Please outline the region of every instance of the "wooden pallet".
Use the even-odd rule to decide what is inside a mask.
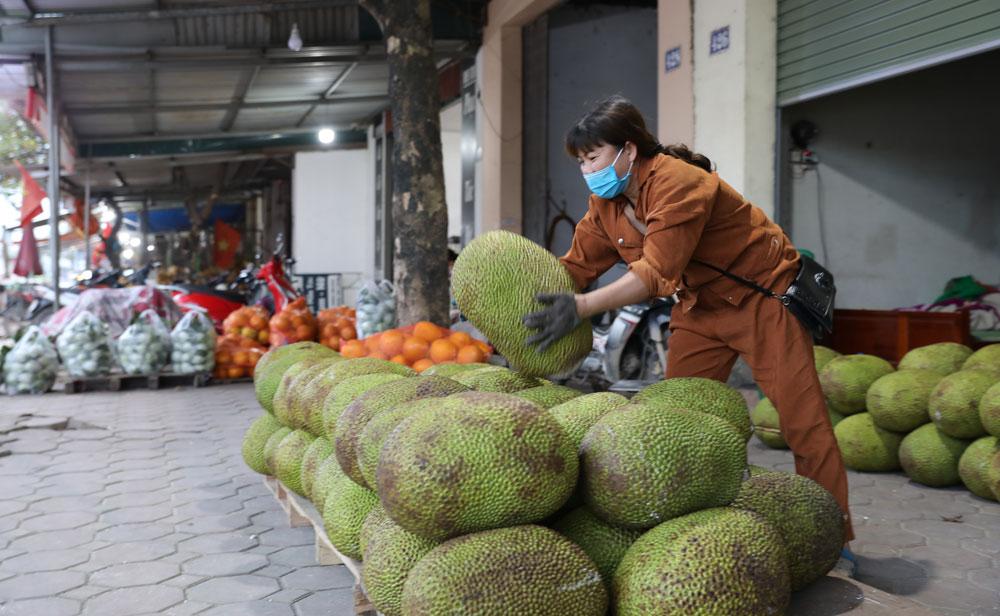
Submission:
[[[154,390],[177,387],[202,387],[210,382],[210,375],[205,373],[184,374],[169,372],[149,375],[111,374],[106,376],[75,378],[71,378],[64,384],[64,393],[71,394],[98,391],[122,391],[144,389]]]
[[[363,588],[361,577],[362,563],[343,554],[332,545],[326,533],[324,523],[319,513],[309,501],[288,489],[276,477],[264,476],[264,484],[274,496],[287,516],[290,527],[312,526],[315,537],[315,556],[317,564],[326,565],[343,564],[355,579],[354,590],[355,616],[379,616],[367,597]]]

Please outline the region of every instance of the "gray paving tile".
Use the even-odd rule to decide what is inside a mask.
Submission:
[[[283,588],[299,588],[313,591],[352,587],[354,583],[353,575],[343,565],[333,566],[325,566],[316,565],[312,566],[299,568],[281,578]]]
[[[111,526],[98,532],[95,536],[97,540],[112,542],[144,541],[163,538],[175,532],[173,526],[155,522],[151,523],[144,522],[142,523],[130,523]]]
[[[244,553],[222,553],[202,556],[184,563],[181,568],[186,573],[204,576],[221,576],[251,573],[268,565],[268,558],[264,555]]]
[[[194,537],[179,543],[177,547],[179,551],[193,552],[203,554],[212,554],[236,552],[240,552],[255,547],[258,543],[257,538],[230,533],[211,533]]]
[[[74,529],[45,532],[36,532],[18,538],[11,542],[11,547],[28,551],[51,550],[73,548],[93,541],[94,533],[85,529]]]
[[[201,517],[209,515],[220,515],[233,513],[241,510],[244,507],[242,501],[235,497],[223,498],[202,501],[198,500],[176,507],[176,512],[180,515],[190,518]]]
[[[0,582],[0,597],[11,599],[43,598],[57,595],[70,589],[83,585],[87,579],[84,573],[72,571],[48,571],[44,572],[28,573],[12,577]]]
[[[187,597],[194,600],[219,604],[258,600],[279,590],[280,586],[276,580],[266,577],[248,574],[228,577],[211,578],[186,590]]]
[[[84,511],[78,511],[74,512],[64,512],[41,515],[34,516],[22,523],[21,527],[29,531],[75,529],[95,521],[97,518],[96,514]]]
[[[75,512],[83,511],[87,512],[98,513],[104,510],[101,496],[96,494],[81,496],[51,497],[42,499],[31,504],[32,511],[38,513],[52,513]]]
[[[352,614],[354,610],[353,592],[348,592],[333,590],[328,590],[314,593],[307,597],[293,604],[294,611],[296,616],[317,616],[344,615]]]
[[[293,588],[288,589],[284,589],[266,597],[268,601],[288,603],[290,604],[300,600],[312,594],[312,591],[303,589]]]
[[[171,507],[167,504],[156,505],[128,507],[112,510],[101,515],[101,520],[110,524],[123,524],[149,522],[154,522],[168,517],[173,514]]]
[[[4,516],[9,515],[23,511],[28,507],[27,503],[17,501],[12,498],[8,499],[6,497],[6,491],[5,493],[5,500],[0,501],[0,516]]]
[[[277,579],[295,570],[295,568],[288,566],[275,564],[271,564],[255,572],[256,574],[274,578]]]
[[[204,576],[183,574],[181,574],[161,582],[167,585],[180,588],[186,588],[195,584],[203,582],[206,578]]]
[[[259,535],[260,542],[265,545],[273,545],[285,547],[290,546],[312,545],[315,541],[315,534],[312,528],[308,526],[292,528],[286,527],[278,527],[263,533]]]
[[[64,570],[86,562],[90,556],[88,552],[78,549],[49,550],[33,551],[3,561],[0,565],[0,569],[18,573],[25,573]]]
[[[283,548],[269,556],[270,562],[281,565],[293,567],[301,567],[314,565],[316,563],[315,550],[315,546],[297,546],[293,547]]]
[[[130,616],[143,613],[157,613],[182,602],[185,598],[182,589],[161,585],[148,585],[117,589],[112,590],[88,600],[85,604],[83,614],[98,616]]]
[[[127,542],[113,544],[94,552],[91,558],[92,562],[109,564],[146,562],[160,559],[174,552],[175,548],[171,545],[153,541],[143,541],[141,542]]]
[[[154,561],[113,565],[92,573],[89,579],[90,583],[111,588],[121,588],[135,586],[157,584],[178,575],[180,571],[177,564]]]
[[[106,587],[87,584],[70,590],[62,594],[63,597],[83,602],[103,593],[107,593],[110,589]]]
[[[295,616],[292,606],[282,602],[264,600],[243,602],[213,607],[199,614],[198,616]],[[346,614],[351,612],[345,612],[329,611],[326,616]]]
[[[184,601],[161,612],[160,616],[192,616],[199,614],[212,607],[210,604],[196,601],[192,601],[185,599]]]
[[[137,493],[117,494],[104,498],[102,503],[106,508],[115,509],[132,506],[148,506],[161,504],[170,502],[171,494],[167,488],[161,491],[153,491]]]
[[[44,598],[16,600],[0,605],[0,614],[7,616],[76,616],[80,609],[80,602],[71,599],[55,597],[48,597]]]

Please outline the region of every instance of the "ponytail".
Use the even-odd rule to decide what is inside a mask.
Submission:
[[[710,159],[702,154],[694,152],[684,144],[674,144],[667,146],[658,143],[658,152],[668,155],[698,167],[710,173],[713,171],[712,163]]]

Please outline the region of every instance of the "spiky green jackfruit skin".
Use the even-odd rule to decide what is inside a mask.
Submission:
[[[994,452],[987,465],[985,475],[986,482],[993,495],[996,500],[1000,501],[1000,450]]]
[[[323,513],[326,499],[332,486],[343,477],[346,477],[335,457],[336,456],[330,455],[320,463],[315,474],[312,485],[310,499],[318,512]]]
[[[333,441],[337,458],[346,474],[360,485],[369,487],[362,473],[358,461],[358,439],[367,422],[379,414],[405,402],[426,398],[439,398],[464,391],[468,391],[468,388],[446,377],[436,376],[418,376],[385,383],[372,388],[357,398],[343,410],[336,423]]]
[[[333,454],[333,447],[331,442],[326,437],[316,437],[307,449],[302,459],[300,475],[303,495],[312,501],[312,487],[315,480],[317,471],[324,460]]]
[[[751,464],[747,466],[747,471],[745,475],[746,478],[754,477],[764,473],[777,472],[772,469],[756,465]]]
[[[289,489],[298,494],[305,496],[301,481],[302,465],[303,459],[308,448],[316,438],[304,430],[294,430],[283,439],[277,446],[274,453],[275,467],[275,476]]]
[[[754,475],[742,484],[740,491],[731,506],[759,514],[778,532],[786,549],[792,591],[799,590],[829,572],[839,560],[845,537],[845,525],[844,514],[830,492],[811,479],[793,473],[768,472]]]
[[[898,451],[904,435],[879,428],[868,413],[859,413],[847,417],[833,429],[845,465],[849,468],[859,471],[879,472],[896,470],[900,467]]]
[[[343,554],[355,560],[361,560],[363,555],[360,549],[360,532],[366,518],[379,501],[378,495],[373,491],[358,485],[345,475],[335,479],[327,491],[323,505],[322,516],[327,535],[332,545]]]
[[[832,428],[837,426],[845,417],[844,415],[828,407],[828,415],[830,419]]]
[[[993,460],[1000,452],[1000,438],[991,435],[987,435],[973,441],[964,451],[959,461],[958,469],[962,483],[974,494],[982,498],[993,501],[999,500],[991,487],[988,473]]]
[[[876,356],[863,354],[839,356],[828,362],[819,373],[819,379],[825,396],[837,412],[846,415],[863,412],[865,408],[867,390],[879,378],[894,371],[890,363]]]
[[[578,451],[555,420],[543,409],[531,402],[510,395],[484,392],[463,392],[439,399],[441,405],[417,410],[395,428],[383,444],[376,472],[378,491],[383,505],[394,520],[408,530],[428,539],[441,540],[458,535],[493,528],[529,523],[544,519],[559,509],[573,491],[578,475]]]
[[[973,353],[972,349],[965,345],[952,342],[942,342],[912,349],[905,354],[899,362],[897,369],[902,370],[918,369],[935,371],[943,375],[947,375],[962,369],[963,364]]]
[[[651,406],[661,409],[680,409],[696,411],[718,416],[730,423],[743,437],[745,442],[749,440],[752,433],[748,407],[746,401],[738,391],[726,384],[715,380],[697,377],[670,378],[650,385],[639,392],[631,399],[631,403]]]
[[[568,272],[556,257],[525,237],[505,231],[492,231],[477,237],[463,249],[453,267],[452,287],[456,301],[463,314],[484,334],[515,370],[529,376],[541,376],[562,373],[570,369],[590,352],[593,342],[590,322],[585,318],[568,334],[554,343],[543,353],[538,352],[537,347],[526,344],[526,339],[538,331],[526,327],[521,320],[525,315],[546,308],[534,298],[540,293],[576,293],[575,284]]]
[[[780,420],[777,410],[768,398],[762,398],[751,412],[751,418],[754,428],[754,435],[766,446],[776,449],[787,449],[788,447],[780,431]]]
[[[610,392],[597,392],[577,397],[549,409],[549,414],[558,422],[572,442],[579,448],[588,430],[603,416],[616,408],[629,404],[629,400],[622,395]]]
[[[302,373],[294,384],[295,388],[288,411],[288,425],[293,428],[306,430],[315,436],[324,436],[322,422],[323,404],[331,389],[335,386],[336,380],[333,376],[334,372],[328,368],[338,362],[332,362],[319,365]]]
[[[650,528],[668,519],[701,509],[729,504],[738,492],[747,463],[745,442],[725,419],[697,411],[665,410],[643,405],[630,404],[613,410],[597,421],[587,433],[581,446],[581,487],[585,503],[590,510],[612,525],[636,529]],[[693,480],[698,477],[713,479],[709,481]]]
[[[404,585],[401,612],[407,616],[441,616],[447,614],[461,615],[602,616],[608,609],[608,595],[596,567],[583,550],[551,529],[531,524],[480,532],[455,538],[436,546],[414,566]]]
[[[980,419],[978,406],[981,399],[988,389],[1000,380],[1000,375],[977,369],[959,371],[942,378],[933,389],[928,401],[928,412],[931,419],[941,431],[952,437],[968,439],[985,435],[986,431]]]
[[[813,349],[815,367],[818,372],[833,359],[841,356],[841,353],[827,347],[820,345],[815,345]]]
[[[264,450],[264,463],[267,474],[272,476],[276,474],[276,466],[275,453],[280,443],[286,436],[292,432],[292,428],[282,427],[272,433],[265,443]]]
[[[362,573],[362,579],[367,596],[377,610],[384,616],[402,616],[402,597],[404,585],[411,570],[423,557],[440,543],[423,538],[404,529],[391,520],[383,511],[381,515],[377,514],[378,507],[369,514],[362,531],[362,547],[364,566]]]
[[[366,517],[362,525],[359,535],[359,544],[360,550],[364,555],[366,548],[368,539],[376,528],[387,520],[391,520],[379,502],[372,509]]]
[[[533,402],[544,408],[549,409],[562,403],[582,395],[580,391],[567,386],[552,384],[525,389],[514,393],[517,396]]]
[[[293,416],[296,412],[299,394],[307,383],[320,374],[325,367],[342,360],[329,357],[307,357],[291,365],[284,373],[273,399],[273,414],[286,426],[297,429],[293,422]]]
[[[273,399],[285,371],[293,364],[303,359],[311,357],[340,357],[338,353],[323,345],[309,341],[305,341],[272,348],[260,358],[254,370],[254,385],[256,398],[262,407],[269,413],[273,412]]]
[[[336,423],[344,409],[356,399],[369,390],[377,386],[406,377],[397,374],[387,373],[375,373],[347,378],[331,389],[323,404],[322,412],[323,434],[333,442],[336,430]]]
[[[978,404],[978,410],[981,423],[988,434],[1000,437],[1000,382],[993,384],[983,395]]]
[[[413,413],[422,408],[436,408],[439,403],[438,398],[423,398],[394,406],[376,415],[364,427],[358,437],[356,445],[357,457],[357,464],[366,485],[371,486],[377,485],[376,472],[381,449],[385,440],[396,426]]]
[[[427,368],[419,374],[423,376],[441,376],[450,378],[455,375],[477,369],[494,367],[487,363],[470,363],[466,364],[454,363],[444,363],[440,364],[436,364]]]
[[[962,370],[977,369],[983,369],[995,372],[1000,371],[1000,343],[985,346],[975,351],[965,362],[962,366]]]
[[[251,469],[260,474],[269,474],[264,452],[266,443],[272,434],[283,427],[281,423],[270,414],[266,413],[254,420],[245,433],[241,448],[241,452],[244,460]]]
[[[455,374],[452,379],[474,390],[486,392],[503,393],[512,393],[531,388],[537,387],[541,384],[536,378],[500,367],[492,366]]]
[[[887,374],[881,377],[870,386],[866,395],[866,407],[876,425],[884,429],[896,432],[907,433],[930,421],[928,413],[928,404],[932,391],[945,374],[927,369],[900,369],[899,371]]]
[[[704,510],[666,521],[641,536],[627,551],[613,578],[616,616],[713,616],[722,615],[761,616],[784,613],[790,599],[790,581],[786,553],[780,534],[757,513],[725,507]]]
[[[628,548],[643,532],[639,530],[627,529],[613,526],[605,522],[584,507],[578,507],[558,517],[551,522],[550,527],[569,539],[582,548],[595,564],[609,591],[614,573]]]
[[[933,424],[926,424],[904,436],[899,449],[899,456],[901,467],[908,477],[915,482],[934,487],[942,487],[959,484],[960,480],[958,469],[959,459],[970,442],[966,440],[956,439],[943,433]]]

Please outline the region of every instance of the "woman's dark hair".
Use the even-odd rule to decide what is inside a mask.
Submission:
[[[641,113],[629,100],[621,96],[614,95],[599,103],[568,131],[565,142],[565,148],[570,157],[576,157],[582,152],[587,152],[606,143],[620,149],[627,142],[635,143],[641,156],[649,158],[659,153],[664,153],[711,172],[713,163],[706,156],[693,152],[683,144],[664,146],[648,131]]]

